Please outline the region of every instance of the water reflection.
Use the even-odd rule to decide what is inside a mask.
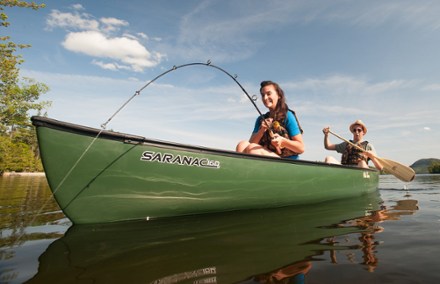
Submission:
[[[375,193],[367,196],[312,206],[281,208],[277,209],[248,211],[137,222],[100,225],[76,225],[71,227],[64,236],[50,245],[40,258],[38,273],[27,283],[51,283],[63,278],[63,283],[73,283],[80,280],[98,283],[233,283],[268,283],[267,281],[289,281],[296,278],[299,271],[306,273],[310,270],[312,257],[334,249],[350,249],[350,246],[324,241],[344,235],[358,233],[364,230],[356,222],[349,225],[351,221],[340,225],[341,220],[362,220],[369,211],[379,209],[379,194]]]
[[[38,267],[38,257],[47,247],[51,242],[63,236],[70,224],[59,208],[51,194],[45,176],[10,176],[4,177],[0,176],[0,283],[22,283],[33,276],[36,272]]]
[[[23,244],[25,241],[58,238],[62,236],[64,232],[45,232],[43,227],[53,222],[57,222],[65,216],[60,210],[48,188],[47,182],[44,176],[11,176],[9,177],[0,177],[0,248],[5,247],[17,246]],[[39,226],[41,230],[37,229]]]
[[[399,220],[401,216],[410,215],[414,214],[419,209],[417,200],[409,199],[396,201],[396,205],[388,207],[382,206],[377,210],[373,210],[362,217],[350,219],[330,227],[360,229],[355,233],[349,233],[321,239],[320,243],[334,246],[330,249],[322,248],[312,255],[300,261],[291,264],[270,272],[253,276],[239,284],[256,283],[305,283],[305,279],[306,275],[312,268],[313,261],[319,261],[316,256],[321,255],[328,249],[331,263],[338,264],[337,252],[343,252],[346,260],[351,263],[358,263],[364,266],[367,271],[372,272],[375,270],[379,262],[377,255],[379,248],[380,242],[376,241],[376,234],[382,232],[383,228],[378,225],[382,222],[387,221]],[[361,255],[362,261],[356,261],[356,254]]]
[[[377,233],[381,233],[384,229],[379,224],[385,221],[394,221],[399,220],[402,216],[415,214],[418,209],[419,211],[418,201],[413,199],[404,199],[396,202],[396,205],[391,206],[388,208],[382,205],[379,210],[372,211],[364,217],[351,219],[341,223],[338,226],[356,227],[360,229],[360,233],[331,238],[326,240],[333,244],[342,244],[355,250],[349,251],[348,250],[345,256],[350,263],[357,263],[355,254],[361,252],[362,261],[361,262],[369,272],[373,272],[377,268],[379,259],[376,254],[377,254],[379,242],[375,240]],[[336,255],[336,251],[332,250],[331,255],[332,263],[338,263]]]
[[[306,275],[312,267],[312,261],[305,260],[295,263],[294,263],[271,272],[254,276],[249,279],[239,283],[239,284],[264,283],[305,283],[305,279]]]

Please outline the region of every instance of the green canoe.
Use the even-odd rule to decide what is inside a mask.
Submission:
[[[247,209],[266,208],[315,203],[357,196],[377,190],[379,174],[375,169],[363,169],[308,161],[283,159],[244,154],[230,151],[185,145],[149,139],[139,136],[101,130],[59,121],[44,117],[35,116],[31,119],[36,127],[41,156],[49,185],[60,207],[68,218],[75,224],[97,223],[165,217]]]

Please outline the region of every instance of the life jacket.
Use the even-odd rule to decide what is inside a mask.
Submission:
[[[343,153],[342,154],[341,160],[341,164],[348,165],[356,165],[362,160],[363,160],[368,163],[368,159],[365,156],[361,154],[362,152],[361,150],[355,147],[348,143]],[[363,141],[363,142],[356,144],[360,147],[365,150],[366,150],[368,143],[368,141]],[[350,140],[350,142],[352,142],[355,144],[354,142]]]
[[[290,138],[287,129],[286,131],[285,125],[287,118],[287,114],[286,117],[283,121],[274,120],[271,125],[270,128],[271,129],[273,134],[279,134],[279,135],[288,139],[291,140],[291,136]],[[262,135],[264,136],[260,139],[259,144],[278,154],[276,149],[271,143],[272,138],[270,135],[269,131],[267,131]],[[299,154],[287,148],[282,148],[280,156],[283,157],[287,157],[297,155]],[[300,125],[299,121],[294,111],[289,109],[290,110],[287,110],[292,112],[300,130],[301,134],[304,132]],[[264,115],[264,119],[270,118],[269,117],[269,112]]]

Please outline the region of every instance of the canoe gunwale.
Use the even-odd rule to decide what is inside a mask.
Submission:
[[[278,163],[299,164],[303,165],[318,166],[342,168],[358,171],[368,171],[377,172],[376,168],[362,168],[337,164],[330,164],[318,161],[283,159],[268,156],[240,153],[234,151],[211,148],[200,146],[190,145],[148,138],[142,136],[104,130],[57,120],[51,118],[40,116],[32,116],[31,120],[33,125],[36,127],[45,127],[71,133],[93,137],[98,137],[102,139],[109,139],[119,141],[130,144],[139,145],[149,145],[163,148],[188,151],[190,152],[211,154],[224,156],[257,160],[263,160]]]

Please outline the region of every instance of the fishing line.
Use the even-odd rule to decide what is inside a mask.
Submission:
[[[59,189],[64,182],[82,159],[94,143],[98,138],[102,132],[104,130],[100,130],[97,135],[88,146],[74,164],[63,178],[61,181],[52,193],[52,198]],[[36,219],[42,212],[50,200],[49,197],[42,205],[30,221],[29,224],[32,225]],[[19,243],[19,242],[25,234],[24,230],[17,238],[15,242],[14,241],[14,245]]]

